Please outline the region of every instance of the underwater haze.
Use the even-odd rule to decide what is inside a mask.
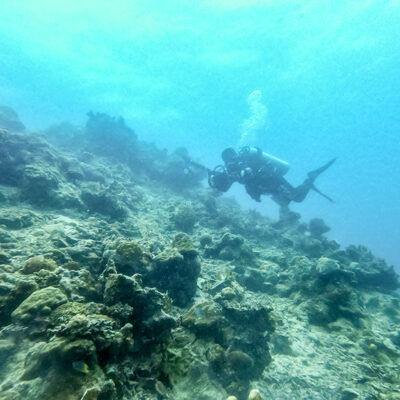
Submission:
[[[330,236],[344,245],[351,243],[367,245],[379,256],[400,268],[400,165],[399,161],[400,139],[400,2],[396,0],[339,1],[311,0],[302,1],[272,0],[136,1],[2,0],[0,4],[0,102],[15,109],[29,130],[41,130],[61,120],[84,126],[89,109],[123,117],[141,139],[169,149],[185,146],[196,160],[211,168],[221,162],[220,151],[229,146],[254,145],[290,163],[291,168],[286,178],[293,184],[301,183],[307,172],[338,156],[337,162],[317,180],[317,186],[337,201],[333,205],[314,192],[302,203],[292,206],[306,220],[320,216],[332,229]],[[276,215],[278,206],[265,196],[258,205],[238,186],[231,190],[247,208],[256,208],[268,215]]]

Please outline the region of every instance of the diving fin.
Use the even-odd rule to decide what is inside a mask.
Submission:
[[[312,184],[311,189],[318,193],[319,194],[323,197],[330,201],[330,202],[335,203],[335,201],[331,198],[322,192]]]
[[[322,173],[327,169],[336,161],[336,157],[335,157],[327,163],[315,170],[309,172],[307,175],[310,179],[312,182]],[[315,191],[315,188],[314,189]]]

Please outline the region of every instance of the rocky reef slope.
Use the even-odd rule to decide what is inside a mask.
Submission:
[[[0,400],[60,400],[173,399],[224,400],[230,395],[245,400],[252,388],[257,388],[263,399],[400,399],[400,298],[396,291],[399,285],[394,269],[362,247],[340,248],[339,244],[324,237],[327,227],[319,218],[305,223],[293,212],[276,222],[251,211],[243,212],[234,201],[224,199],[200,185],[204,171],[188,170],[185,161],[188,156],[184,149],[169,154],[139,140],[122,119],[92,113],[84,130],[63,124],[49,128],[44,134],[22,133],[16,114],[6,109],[13,121],[0,130]]]

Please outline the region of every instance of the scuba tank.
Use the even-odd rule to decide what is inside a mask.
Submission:
[[[267,165],[273,166],[277,174],[283,176],[287,173],[290,168],[289,163],[267,153],[262,151],[261,148],[245,146],[240,151],[240,156],[249,157],[253,158],[255,156],[259,157]]]

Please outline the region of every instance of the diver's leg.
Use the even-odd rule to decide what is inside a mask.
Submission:
[[[288,208],[289,203],[292,201],[295,194],[296,190],[287,180],[282,177],[281,177],[279,185],[276,189],[272,194],[272,199],[282,207]]]
[[[293,189],[292,194],[292,198],[291,200],[295,202],[302,202],[306,197],[313,186],[313,179],[308,178],[300,185]]]

